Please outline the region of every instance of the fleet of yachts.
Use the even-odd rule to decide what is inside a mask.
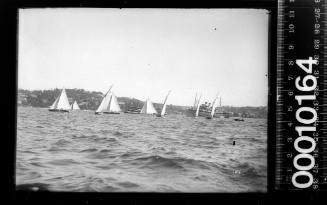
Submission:
[[[201,104],[201,100],[202,96],[197,96],[196,94],[193,106],[191,108],[187,109],[186,114],[190,116],[196,117],[200,116],[209,119],[216,117],[223,117],[227,118],[229,116],[221,112],[217,114],[216,110],[218,102],[218,94],[214,99],[212,103]],[[112,90],[112,86],[110,86],[109,90],[105,93],[99,106],[95,112],[96,115],[105,114],[118,114],[122,113],[118,100],[116,96]],[[123,112],[133,114],[144,114],[155,115],[159,117],[165,116],[166,114],[167,101],[171,91],[169,91],[165,98],[160,112],[158,113],[149,97],[147,98],[144,103],[142,108],[136,107],[130,107]],[[75,110],[80,110],[79,106],[75,100],[71,105],[69,102],[65,89],[63,88],[59,96],[55,100],[53,104],[49,107],[49,111],[58,112],[67,112]],[[220,100],[219,98],[221,108],[221,97]]]

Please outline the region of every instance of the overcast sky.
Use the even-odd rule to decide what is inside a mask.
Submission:
[[[267,104],[268,83],[267,79],[268,65],[268,14],[267,10],[247,9],[116,9],[72,9],[49,9],[20,9],[19,15],[18,88],[33,90],[61,88],[78,88],[90,91],[97,91],[106,92],[110,85],[114,84],[113,90],[117,96],[134,97],[144,101],[148,96],[153,102],[162,102],[169,89],[172,91],[167,103],[179,105],[193,105],[195,92],[201,92],[204,100],[212,101],[217,92],[222,96],[222,105],[243,106],[263,106]]]

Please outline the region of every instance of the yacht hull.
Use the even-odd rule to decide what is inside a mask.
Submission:
[[[53,109],[52,109],[47,109],[51,112],[70,112],[67,110]]]
[[[120,112],[95,112],[96,115],[109,114],[120,114]]]

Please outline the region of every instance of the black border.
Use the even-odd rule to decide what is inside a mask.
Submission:
[[[5,58],[2,64],[6,74],[9,73],[9,77],[5,77],[3,88],[11,87],[5,94],[11,98],[4,105],[12,109],[4,109],[9,119],[9,125],[5,129],[9,134],[4,135],[6,142],[5,144],[6,152],[3,156],[9,156],[9,162],[6,168],[6,176],[5,193],[9,200],[22,203],[29,202],[34,203],[53,203],[57,204],[74,203],[82,204],[99,203],[130,203],[134,204],[145,203],[163,203],[174,202],[186,204],[200,203],[211,201],[210,204],[223,202],[230,203],[236,202],[240,203],[261,204],[273,204],[283,202],[300,202],[312,204],[317,197],[317,194],[313,195],[309,193],[300,194],[293,192],[278,192],[274,190],[275,160],[275,113],[276,95],[275,86],[277,47],[277,0],[232,0],[216,1],[215,3],[204,0],[200,1],[153,1],[147,2],[143,1],[113,0],[109,1],[99,0],[6,0],[0,2],[1,25],[3,38],[3,55]],[[268,104],[268,193],[205,193],[201,194],[197,193],[80,193],[58,192],[41,192],[15,191],[15,180],[14,176],[15,170],[16,128],[16,106],[17,100],[16,96],[17,88],[17,44],[18,8],[44,8],[47,7],[69,7],[118,8],[241,8],[266,9],[270,12],[269,25],[269,49],[268,53],[269,57],[268,76],[269,81]]]

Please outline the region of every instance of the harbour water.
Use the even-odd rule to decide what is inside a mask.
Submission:
[[[46,108],[18,107],[17,118],[16,186],[34,186],[52,191],[101,192],[265,192],[267,188],[267,119],[247,119],[243,122],[238,122],[230,118],[215,118],[211,120],[200,117],[196,119],[182,115],[168,115],[164,118],[139,114],[95,115],[93,111],[75,111],[68,113],[49,112]]]

